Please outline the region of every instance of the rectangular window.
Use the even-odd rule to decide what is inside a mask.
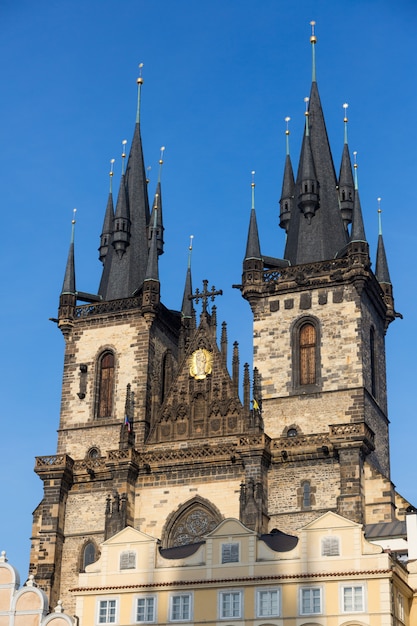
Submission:
[[[334,536],[329,536],[322,539],[322,556],[340,556],[339,542],[339,538]]]
[[[171,621],[189,621],[191,618],[191,595],[187,594],[183,594],[179,595],[171,596],[171,606],[170,617]]]
[[[220,594],[219,605],[220,611],[219,611],[221,619],[237,619],[241,618],[242,614],[242,594],[239,590],[238,592],[221,592]]]
[[[221,545],[222,551],[221,560],[222,564],[227,563],[239,562],[239,543],[226,543]]]
[[[321,588],[316,588],[313,587],[309,588],[301,588],[301,609],[300,611],[302,615],[318,614],[322,613],[322,607]]]
[[[148,596],[146,597],[137,598],[136,622],[155,622],[155,609],[156,605],[154,596]]]
[[[136,552],[134,551],[126,551],[121,553],[120,558],[120,570],[131,569],[135,569],[136,565]]]
[[[103,600],[99,602],[99,615],[98,624],[112,624],[116,623],[116,600]]]
[[[364,588],[361,584],[357,586],[346,586],[342,588],[343,598],[343,611],[348,613],[357,612],[364,612]]]
[[[257,617],[274,617],[279,616],[280,612],[280,589],[271,589],[269,590],[261,590],[257,591]]]
[[[397,593],[397,615],[400,621],[402,622],[406,621],[404,619],[405,615],[404,606],[404,597],[399,593]]]

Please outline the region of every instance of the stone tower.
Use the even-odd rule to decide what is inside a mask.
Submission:
[[[206,281],[193,293],[190,254],[180,310],[168,310],[162,303],[158,260],[163,251],[162,189],[160,176],[150,211],[140,129],[140,97],[143,80],[139,78],[136,123],[126,167],[124,156],[116,207],[110,190],[100,237],[99,257],[104,266],[97,295],[84,293],[76,289],[74,253],[74,225],[56,322],[66,340],[60,421],[56,455],[37,457],[35,470],[44,483],[44,497],[34,512],[31,570],[53,607],[60,598],[70,613],[74,605],[70,590],[77,585],[78,574],[99,557],[100,543],[128,525],[159,539],[163,549],[197,543],[225,517],[239,518],[245,526],[264,534],[275,528],[291,533],[329,509],[363,524],[394,520],[395,492],[390,481],[384,335],[395,314],[382,234],[379,238],[376,270],[373,274],[362,218],[357,179],[352,173],[346,134],[340,174],[336,177],[316,81],[314,75],[296,179],[287,150],[281,201],[280,225],[288,232],[283,260],[261,254],[253,199],[241,288],[254,313],[254,371],[251,377],[248,364],[243,368],[243,401],[238,397],[240,370],[238,343],[233,344],[231,376],[227,368],[228,336],[223,322],[218,342],[216,298],[222,295]],[[128,551],[120,563],[129,567]]]
[[[395,316],[391,286],[381,233],[379,239],[376,272],[372,272],[368,245],[365,235],[357,181],[356,163],[353,177],[347,141],[347,120],[345,116],[345,137],[339,177],[335,172],[316,80],[314,50],[316,39],[313,34],[311,41],[313,52],[313,78],[305,118],[305,127],[297,175],[294,179],[288,144],[280,203],[280,225],[287,235],[283,260],[261,255],[255,211],[252,207],[241,289],[253,312],[254,334],[254,364],[259,374],[264,430],[272,440],[273,457],[268,480],[269,490],[268,513],[275,526],[292,529],[319,512],[331,509],[360,523],[391,521],[394,515],[395,499],[390,479],[385,354],[384,338],[388,326]]]

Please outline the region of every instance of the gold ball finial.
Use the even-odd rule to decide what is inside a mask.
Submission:
[[[358,168],[357,159],[357,151],[355,151],[353,152],[354,160],[354,169],[357,169]]]
[[[252,177],[252,181],[251,186],[253,189],[255,186],[255,172],[253,169],[251,172]]]
[[[284,121],[286,122],[286,129],[285,134],[288,135],[290,134],[289,127],[289,121],[292,119],[288,116],[286,116]]]
[[[310,42],[311,44],[315,44],[317,42],[317,38],[315,34],[314,28],[316,24],[316,22],[314,21],[310,21],[311,29],[312,29],[312,33],[310,38]]]
[[[382,198],[380,197],[377,198],[378,206],[378,212],[379,214],[382,213],[381,207],[380,205]]]
[[[305,97],[304,99],[305,107],[306,107],[305,112],[305,116],[308,116],[309,114],[308,109],[309,97]]]
[[[140,63],[139,66],[138,65],[140,71],[139,76],[137,79],[137,83],[138,85],[142,85],[144,81],[142,77],[142,69],[144,65],[143,63]]]
[[[341,106],[343,106],[345,113],[344,118],[344,122],[346,123],[348,122],[347,113],[348,103],[345,103]]]
[[[115,160],[113,157],[110,161],[111,166],[109,174],[110,177],[113,177],[114,173],[114,166]]]
[[[127,143],[127,140],[123,140],[122,143],[122,158],[125,158],[126,156],[125,148]]]
[[[189,250],[191,251],[193,247],[193,241],[194,235],[190,235],[190,237]]]
[[[161,154],[160,155],[159,164],[162,165],[163,163],[163,154],[165,150],[165,146],[162,146],[160,149]]]
[[[73,210],[73,218],[71,223],[74,225],[76,222],[76,218],[75,220],[76,214],[77,209],[75,207]]]

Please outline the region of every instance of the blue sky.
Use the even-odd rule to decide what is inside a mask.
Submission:
[[[225,294],[218,301],[218,319],[228,321],[229,346],[236,339],[241,345],[241,363],[251,360],[251,317],[248,305],[230,285],[240,282],[251,200],[251,170],[256,170],[256,207],[263,254],[282,257],[285,234],[278,227],[278,209],[285,152],[285,116],[290,116],[292,160],[297,165],[304,120],[304,98],[309,92],[311,79],[310,20],[317,21],[317,78],[337,172],[343,147],[343,102],[349,103],[349,150],[358,152],[360,194],[367,236],[375,259],[377,231],[377,196],[382,197],[383,229],[397,309],[405,316],[390,327],[387,337],[388,382],[391,429],[392,479],[401,493],[417,505],[417,483],[412,462],[417,436],[415,373],[417,295],[415,291],[414,260],[417,246],[416,173],[416,139],[417,63],[415,43],[417,12],[413,1],[338,1],[224,0],[94,1],[3,0],[0,9],[0,52],[2,60],[2,97],[0,103],[0,163],[4,225],[0,250],[2,297],[0,336],[2,358],[0,432],[0,496],[1,500],[0,547],[26,578],[32,513],[42,496],[41,482],[32,471],[36,455],[55,454],[64,344],[62,336],[48,318],[56,316],[70,236],[72,209],[77,208],[76,243],[77,289],[96,293],[101,267],[96,255],[107,196],[110,158],[116,158],[114,183],[116,193],[120,175],[121,140],[132,138],[135,116],[138,63],[144,62],[141,122],[146,164],[152,166],[150,192],[155,193],[160,146],[166,146],[162,179],[166,247],[160,263],[163,302],[171,308],[180,308],[185,275],[189,235],[194,234],[193,276],[194,288],[206,278]]]

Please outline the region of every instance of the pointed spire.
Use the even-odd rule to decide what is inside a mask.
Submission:
[[[191,264],[191,258],[193,246],[193,240],[194,236],[190,235],[189,251],[185,285],[182,304],[181,313],[183,318],[192,318],[193,314],[193,302],[190,298],[192,295],[192,287]]]
[[[165,149],[163,145],[160,150],[161,150],[159,162],[159,166],[158,179],[150,221],[152,225],[154,221],[154,212],[156,208],[158,217],[157,224],[157,243],[158,253],[160,256],[164,252],[163,248],[164,244],[163,238],[164,226],[163,228],[162,207],[161,178],[162,167],[163,163],[163,157]],[[151,231],[149,237],[149,239],[151,235]]]
[[[366,239],[364,226],[361,206],[359,193],[358,186],[358,178],[357,173],[358,165],[356,159],[357,153],[355,150],[354,155],[354,199],[353,206],[352,223],[352,227],[350,241],[361,241],[366,242]]]
[[[232,376],[233,388],[236,395],[238,395],[239,385],[239,345],[236,340],[233,344],[232,368]]]
[[[152,234],[145,277],[145,282],[150,280],[155,281],[159,281],[158,257],[157,242],[157,210],[155,207],[154,212],[154,223],[152,229]]]
[[[257,224],[255,209],[255,180],[254,182],[255,171],[252,171],[252,181],[251,185],[252,193],[252,204],[249,227],[246,250],[245,259],[261,259],[261,256],[259,238]]]
[[[344,112],[344,144],[338,183],[340,207],[345,229],[351,223],[354,200],[354,184],[350,157],[347,138],[347,124],[348,122],[347,113],[348,103],[343,103]]]
[[[106,255],[99,291],[100,296],[105,300],[120,299],[130,297],[141,289],[146,272],[148,257],[148,240],[149,206],[141,136],[140,131],[140,110],[141,90],[143,79],[141,74],[137,80],[138,88],[138,104],[136,114],[136,123],[126,169],[123,164],[125,195],[123,201],[128,211],[129,223],[129,234],[117,252],[111,247]],[[116,239],[124,239],[117,234]],[[141,72],[143,64],[139,66]],[[130,242],[127,247],[127,238]]]
[[[380,206],[381,198],[378,198],[378,213],[379,229],[377,250],[376,265],[375,275],[379,283],[391,285],[391,281],[388,266],[385,249],[382,232],[382,211]]]
[[[306,131],[304,135],[294,193],[294,197],[298,198],[307,211],[305,219],[301,211],[294,210],[289,221],[284,257],[293,265],[329,260],[335,257],[348,243],[348,233],[344,226],[339,207],[336,176],[315,75],[315,57],[313,56],[314,70],[306,119]],[[311,165],[313,165],[315,179],[308,179],[308,170],[312,171]],[[314,33],[312,42],[313,54],[317,39]],[[312,185],[316,180],[318,187],[314,184],[314,191]]]
[[[309,115],[308,106],[309,98],[305,98],[306,107],[305,116],[305,133],[303,142],[302,155],[300,159],[299,173],[300,175],[300,191],[298,197],[298,206],[301,210],[309,224],[319,206],[318,182],[315,170],[313,157],[311,149],[309,127]]]
[[[102,231],[100,238],[99,259],[103,264],[108,252],[109,244],[110,244],[113,230],[114,210],[112,191],[112,183],[114,172],[114,165],[115,159],[111,159],[110,163],[111,165],[109,174],[110,184],[109,194],[105,214]]]
[[[290,156],[289,141],[289,134],[290,136],[289,125],[290,117],[285,117],[286,127],[286,156],[282,188],[280,203],[280,219],[279,226],[287,231],[288,231],[289,222],[291,217],[291,213],[293,209],[294,189],[295,184],[293,170]]]
[[[221,352],[222,362],[225,367],[227,366],[227,348],[228,344],[227,335],[227,325],[225,321],[222,322],[221,339]]]
[[[130,244],[130,226],[129,211],[127,203],[125,180],[124,166],[126,154],[125,149],[127,141],[123,139],[122,144],[123,148],[122,153],[122,173],[115,214],[113,221],[113,234],[112,245],[119,259],[122,258]]]
[[[73,214],[70,245],[68,255],[62,290],[60,295],[68,294],[75,295],[76,291],[75,278],[74,245],[75,227],[76,222],[75,217],[76,213],[76,209],[73,209]]]

